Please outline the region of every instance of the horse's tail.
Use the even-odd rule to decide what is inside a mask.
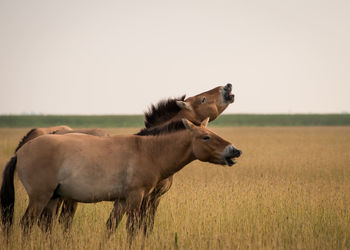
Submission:
[[[17,147],[15,150],[15,154],[26,142],[30,141],[30,140],[35,138],[34,133],[36,130],[36,128],[31,129],[23,138],[22,138]]]
[[[17,160],[17,156],[13,156],[7,164],[5,168],[3,174],[3,178],[0,193],[0,211],[1,215],[2,225],[4,229],[9,229],[12,224],[14,211],[15,194],[14,189],[14,174],[16,167]]]

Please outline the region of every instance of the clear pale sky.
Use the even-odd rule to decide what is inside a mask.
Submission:
[[[149,105],[163,98],[180,96],[185,93],[190,96],[230,82],[237,100],[224,113],[331,113],[350,112],[350,0],[295,0],[291,1],[271,0],[192,1],[188,0],[166,1],[54,1],[0,0],[0,114],[42,113],[47,114],[141,114]]]

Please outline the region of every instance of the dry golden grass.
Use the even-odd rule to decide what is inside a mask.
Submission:
[[[350,127],[298,127],[228,128],[211,128],[217,133],[235,144],[244,153],[236,166],[229,168],[195,161],[176,174],[173,186],[163,199],[160,205],[156,220],[154,232],[145,240],[140,236],[134,241],[133,249],[158,249],[350,249]],[[3,234],[0,234],[0,249],[20,249],[121,249],[128,248],[124,219],[116,233],[109,241],[105,237],[105,223],[111,209],[111,203],[88,204],[80,205],[73,223],[71,234],[64,235],[59,225],[55,226],[52,235],[43,234],[36,226],[29,239],[23,239],[19,225],[19,219],[23,215],[27,202],[27,196],[19,181],[16,182],[15,224],[7,245]],[[0,129],[0,165],[3,167],[9,159],[20,138],[26,133],[27,129]],[[109,129],[110,134],[133,133],[138,129]]]

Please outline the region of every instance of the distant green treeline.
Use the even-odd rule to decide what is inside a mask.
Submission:
[[[83,127],[142,127],[144,119],[142,115],[59,115],[0,115],[0,127],[26,127],[30,128],[37,127],[45,127],[59,125],[67,125],[74,128]],[[226,115],[222,115],[211,124],[215,126],[350,126],[350,114],[268,114],[264,115],[252,114],[228,114]]]

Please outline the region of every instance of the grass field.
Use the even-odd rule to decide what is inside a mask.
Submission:
[[[350,249],[350,127],[210,127],[217,133],[235,144],[243,153],[237,164],[231,168],[195,161],[176,174],[173,186],[163,199],[160,205],[156,220],[154,232],[145,240],[140,236],[134,241],[133,249]],[[55,225],[52,235],[43,234],[36,226],[29,239],[23,239],[19,225],[19,221],[26,207],[27,196],[18,179],[15,184],[16,188],[15,221],[13,231],[7,245],[3,234],[0,234],[0,249],[21,249],[121,249],[128,248],[124,219],[115,235],[108,241],[105,237],[105,223],[111,210],[111,203],[88,204],[80,205],[73,223],[72,232],[67,235],[62,234],[61,226]],[[4,166],[11,156],[18,142],[28,130],[17,128],[0,128],[0,167]],[[107,129],[112,134],[134,133],[138,130],[131,128]]]
[[[93,116],[81,115],[0,115],[0,127],[16,127],[20,128],[33,127],[44,127],[62,125],[62,124],[74,127],[101,127],[106,128],[129,127],[144,127],[143,123],[144,119],[143,115],[97,115]],[[244,114],[224,114],[217,118],[212,124],[215,126],[350,126],[350,114],[268,114],[264,115]]]

